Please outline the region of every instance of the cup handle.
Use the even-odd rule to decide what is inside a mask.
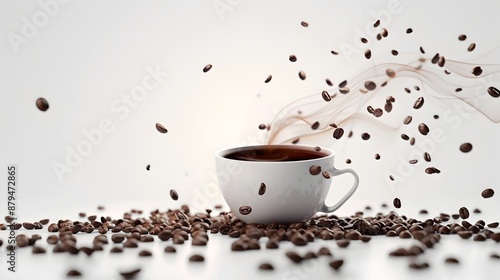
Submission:
[[[355,181],[352,187],[349,191],[342,199],[332,206],[327,206],[323,201],[323,204],[320,210],[318,211],[326,213],[330,213],[336,210],[340,207],[353,195],[356,190],[358,186],[359,181],[359,177],[358,176],[354,170],[350,168],[345,168],[343,169],[334,169],[334,171],[330,173],[331,177],[336,176],[346,173],[351,173],[354,177]]]

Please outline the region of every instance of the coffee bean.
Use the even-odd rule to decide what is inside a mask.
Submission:
[[[492,253],[490,256],[490,258],[495,259],[500,259],[500,255],[495,253]]]
[[[459,210],[459,214],[462,219],[466,219],[469,218],[469,210],[465,207],[461,207]]]
[[[297,57],[295,55],[291,54],[290,56],[289,54],[289,61],[294,62],[298,61],[297,60]]]
[[[400,53],[396,50],[391,50],[391,54],[394,56],[396,56]]]
[[[425,161],[430,162],[431,161],[431,157],[429,153],[425,152],[423,156],[423,157]]]
[[[493,222],[486,225],[490,228],[497,228],[499,226],[499,222]]]
[[[415,102],[413,106],[414,109],[419,109],[423,106],[424,102],[424,98],[423,97],[419,97]]]
[[[399,209],[400,207],[401,209],[401,202],[399,198],[394,198],[393,203],[394,207]]]
[[[440,56],[439,53],[436,53],[434,57],[431,59],[431,63],[434,64],[436,64],[439,60]]]
[[[261,124],[257,127],[261,130],[263,130],[267,128],[268,127],[264,124]]]
[[[380,118],[383,114],[383,110],[379,108],[375,108],[377,109],[374,109],[373,115],[378,118],[379,116]]]
[[[421,123],[420,125],[419,123],[418,129],[421,134],[425,136],[426,135],[429,133],[429,129],[427,125],[425,123]]]
[[[164,252],[169,253],[175,253],[176,251],[175,247],[171,246],[166,246],[164,250]]]
[[[206,246],[208,242],[208,241],[205,237],[201,236],[198,235],[197,237],[192,240],[192,245],[195,246]]]
[[[425,169],[425,173],[430,174],[439,174],[441,171],[438,169],[434,167],[429,167]]]
[[[71,271],[70,269],[67,273],[67,276],[70,277],[77,277],[82,276],[82,273],[80,271],[73,269]]]
[[[473,211],[473,213],[481,213],[481,210],[477,208],[476,207]]]
[[[15,240],[18,247],[24,247],[29,246],[29,240],[26,235],[22,234],[18,234],[20,235],[16,236]]]
[[[43,225],[45,225],[49,223],[49,219],[41,219],[43,220],[39,220],[39,223]]]
[[[386,75],[391,78],[394,78],[396,75],[395,71],[389,68],[387,69],[386,70]]]
[[[370,91],[375,89],[376,88],[376,84],[374,82],[370,81],[366,81],[364,85],[367,90],[371,90]]]
[[[250,206],[241,206],[239,209],[239,213],[243,215],[247,215],[251,213],[252,209]]]
[[[292,261],[296,263],[298,263],[302,262],[303,258],[304,257],[302,257],[297,253],[293,251],[288,251],[286,254],[287,257]]]
[[[407,124],[411,123],[412,119],[412,116],[408,116],[404,118],[406,119],[403,120],[403,124],[407,125]]]
[[[46,249],[42,247],[37,246],[33,246],[32,251],[33,254],[42,254],[46,253]]]
[[[369,140],[370,138],[370,134],[367,133],[363,133],[361,136],[362,139],[365,140]]]
[[[314,176],[320,174],[322,170],[321,171],[321,166],[315,165],[311,165],[309,169],[309,173]]]
[[[413,29],[411,28],[407,28],[406,31],[407,34],[409,34],[413,32]]]
[[[35,225],[33,223],[25,222],[21,224],[23,225],[23,227],[28,230],[31,230],[35,228]]]
[[[322,175],[325,179],[330,179],[331,177],[330,173],[328,171],[324,171],[323,170]]]
[[[97,251],[93,248],[87,247],[81,247],[79,250],[83,252],[88,256],[89,256],[95,251]]]
[[[482,234],[477,234],[475,235],[473,240],[476,241],[486,241],[487,238]]]
[[[203,69],[204,74],[205,73],[211,70],[212,66],[211,64],[207,64]]]
[[[318,129],[320,124],[320,123],[316,121],[316,122],[311,125],[311,129],[314,130]]]
[[[141,251],[137,254],[141,257],[147,257],[152,256],[152,255],[151,251],[147,250],[143,250]]]
[[[343,248],[345,248],[349,246],[350,242],[349,240],[345,239],[341,240],[339,240],[336,242],[338,246],[338,247]]]
[[[293,236],[290,241],[295,245],[298,246],[303,246],[307,244],[308,242],[306,238],[302,235],[301,234],[297,234]]]
[[[168,132],[168,131],[162,124],[158,123],[156,123],[156,125],[155,125],[157,130],[161,133],[164,134]]]
[[[131,279],[135,278],[135,276],[142,270],[139,268],[137,269],[135,269],[127,271],[120,272],[120,274],[123,278],[127,279]]]
[[[122,253],[123,251],[123,249],[119,247],[113,247],[110,251],[110,253]]]
[[[301,25],[304,27],[308,27],[309,25],[307,22],[303,21],[302,20]]]
[[[388,36],[388,30],[386,28],[382,28],[381,32],[380,33],[381,36],[384,37],[384,38]]]
[[[167,241],[168,240],[173,236],[172,231],[168,230],[164,230],[158,234],[158,238],[163,241]]]
[[[471,72],[474,76],[479,76],[481,75],[483,71],[481,67],[479,66],[477,66],[473,68]]]
[[[272,75],[270,75],[266,78],[265,83],[269,83],[271,81],[272,77]]]
[[[410,139],[408,135],[404,134],[401,134],[401,138],[406,141]]]
[[[266,190],[266,185],[263,183],[262,182],[259,188],[258,193],[260,195],[261,195],[265,194]]]
[[[445,259],[445,263],[449,263],[458,264],[460,263],[459,260],[453,257],[449,257]]]
[[[344,261],[345,260],[339,259],[337,260],[331,261],[329,264],[329,266],[335,270],[339,270],[342,265],[343,265]]]
[[[476,45],[475,43],[471,43],[467,49],[468,52],[471,52],[475,49]]]
[[[482,197],[485,198],[491,198],[494,194],[494,190],[490,188],[486,188],[488,189],[483,190],[481,194]]]
[[[500,90],[496,89],[498,88],[492,86],[488,87],[487,91],[489,95],[495,98],[496,98],[500,97]]]
[[[459,148],[461,152],[466,153],[470,152],[471,151],[473,147],[471,143],[464,143],[462,144],[461,144]]]
[[[346,159],[346,161],[344,161],[348,164],[351,164],[352,163],[351,159]]]
[[[55,235],[51,235],[47,237],[47,243],[52,244],[56,244],[59,240],[59,238]]]
[[[46,99],[41,97],[36,100],[36,105],[39,110],[44,112],[48,110],[49,106],[49,105]]]
[[[153,236],[149,235],[145,235],[140,237],[140,242],[153,242],[154,240]]]
[[[368,41],[366,38],[362,37],[361,39],[360,37],[360,41],[365,44],[369,42]]]
[[[328,86],[333,86],[333,84],[330,79],[327,78],[325,81]]]
[[[429,268],[429,264],[425,262],[421,263],[417,263],[413,262],[409,264],[409,268],[413,269],[417,269],[417,270]]]
[[[364,53],[364,55],[366,59],[370,59],[372,55],[371,52],[371,50],[370,49],[366,49]]]
[[[176,190],[172,189],[170,191],[170,197],[175,201],[179,200],[178,199],[178,194]]]
[[[466,40],[467,36],[463,34],[462,34],[458,36],[458,40],[461,41],[462,41]]]
[[[259,270],[274,270],[274,268],[271,264],[267,263],[261,263],[263,264],[259,265]]]
[[[377,28],[380,24],[380,20],[377,20],[373,25],[373,27]]]
[[[393,107],[392,103],[388,102],[384,105],[384,110],[389,113],[392,111]]]
[[[129,239],[123,243],[123,247],[128,248],[137,248],[138,246],[137,240],[132,238]]]
[[[300,71],[298,75],[299,75],[299,77],[301,80],[305,80],[306,78],[306,76],[305,72],[301,71]]]
[[[192,262],[204,262],[205,258],[201,255],[197,254],[193,254],[195,255],[190,256],[189,261]]]
[[[441,56],[438,61],[437,63],[439,67],[444,67],[446,61],[444,57],[442,56]]]
[[[425,54],[425,52],[423,48],[424,47],[420,47],[419,49],[422,54]]]
[[[80,212],[79,215],[79,217],[85,217],[86,215],[86,213],[82,212]]]
[[[349,93],[350,89],[347,87],[341,87],[343,88],[339,88],[339,92],[343,94],[345,94]]]
[[[333,133],[333,138],[338,139],[339,139],[343,136],[344,132],[345,131],[341,128],[336,128]]]

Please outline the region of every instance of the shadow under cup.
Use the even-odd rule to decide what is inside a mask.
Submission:
[[[309,219],[318,212],[332,212],[340,207],[356,190],[358,181],[357,175],[350,169],[339,170],[334,167],[334,152],[328,149],[302,145],[257,145],[220,150],[215,154],[216,168],[219,186],[227,204],[238,218],[247,223],[269,224],[274,223],[290,223],[303,221]],[[324,203],[329,190],[333,177],[347,172],[352,173],[355,178],[355,184],[348,194],[336,205],[328,207]]]

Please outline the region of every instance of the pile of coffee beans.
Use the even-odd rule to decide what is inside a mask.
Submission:
[[[13,223],[13,228],[30,230],[46,230],[52,233],[45,240],[49,245],[49,250],[44,246],[39,246],[42,241],[39,234],[28,235],[24,233],[16,235],[16,247],[31,247],[32,254],[45,254],[50,251],[55,254],[64,253],[74,255],[82,254],[91,255],[96,251],[108,250],[114,254],[122,253],[125,248],[136,248],[147,242],[163,242],[171,240],[173,244],[183,244],[188,242],[193,246],[207,246],[211,234],[221,234],[235,239],[230,248],[233,252],[262,249],[260,240],[265,239],[265,248],[269,250],[279,249],[281,242],[289,242],[300,247],[305,246],[317,239],[330,240],[340,248],[347,248],[353,242],[369,242],[373,236],[384,236],[388,238],[415,239],[419,241],[419,245],[414,245],[408,248],[400,248],[388,253],[392,257],[410,257],[420,255],[440,241],[442,235],[455,235],[459,238],[482,242],[490,239],[500,243],[500,232],[491,231],[499,226],[498,222],[485,223],[482,219],[471,223],[467,220],[470,216],[469,211],[466,207],[461,207],[456,214],[441,214],[437,217],[420,220],[390,211],[386,214],[380,212],[374,215],[366,216],[360,211],[349,217],[339,217],[333,214],[315,216],[309,221],[286,224],[271,223],[267,225],[247,224],[240,220],[231,212],[221,212],[216,216],[211,215],[212,210],[207,208],[206,213],[192,214],[188,206],[184,204],[180,209],[168,210],[164,212],[157,210],[152,211],[145,216],[141,210],[133,210],[125,213],[119,218],[89,216],[83,222],[63,219],[50,223],[47,218],[36,222]],[[316,251],[311,251],[301,254],[293,250],[285,252],[285,256],[294,264],[320,257],[327,257],[329,265],[334,271],[341,268],[345,260],[333,257],[329,248],[323,247]],[[78,245],[77,237],[83,234],[96,234],[90,247]],[[425,269],[430,267],[427,262],[417,263],[413,262],[408,266],[412,269]],[[141,272],[139,268],[129,271],[120,273],[126,280]],[[204,255],[194,254],[189,257],[188,262],[205,262]],[[147,249],[143,249],[138,252],[139,257],[150,257],[154,254]],[[257,268],[261,270],[274,270],[272,263],[263,263]],[[164,248],[164,253],[175,254],[176,248],[170,245]],[[68,277],[83,275],[79,270],[71,270],[67,272]],[[393,203],[396,208],[402,207],[400,198],[395,198]],[[445,259],[446,263],[460,263],[457,259]],[[5,222],[10,223],[13,217],[5,216]],[[492,189],[486,189],[483,193],[491,194]],[[0,225],[2,230],[6,230],[8,226]],[[422,210],[420,214],[427,214],[427,210]],[[388,208],[387,204],[383,204],[381,208]],[[494,253],[490,258],[498,258]],[[367,205],[366,210],[372,210]]]

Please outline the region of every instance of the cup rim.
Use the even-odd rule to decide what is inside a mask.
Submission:
[[[284,147],[295,149],[313,149],[319,146],[315,145],[293,144],[259,144],[255,145],[237,146],[226,148],[220,149],[214,153],[217,158],[229,161],[244,162],[250,164],[260,164],[264,163],[269,164],[291,164],[299,162],[317,161],[318,160],[334,157],[335,153],[334,151],[328,148],[320,146],[322,152],[326,153],[327,155],[322,157],[311,159],[302,160],[286,161],[245,161],[233,159],[226,158],[225,155],[239,150],[243,150],[262,147],[266,146],[271,147],[275,146]]]

